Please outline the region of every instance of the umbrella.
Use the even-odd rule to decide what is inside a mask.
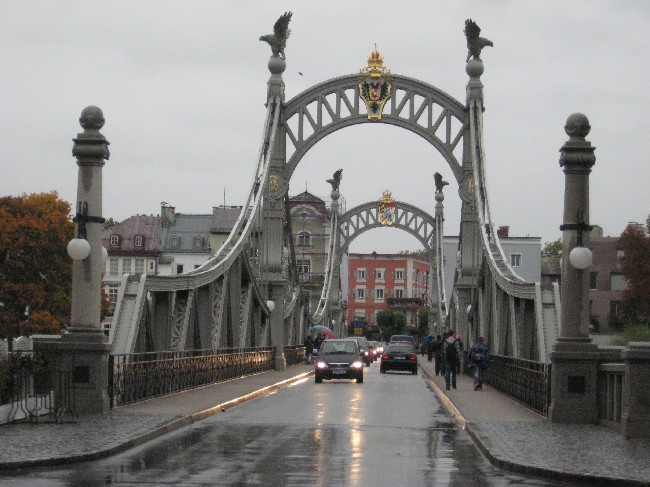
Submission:
[[[332,331],[332,330],[325,326],[321,325],[314,325],[316,326],[312,326],[309,330],[309,334],[313,336],[315,336],[319,333],[320,333],[324,336],[330,338],[336,338],[336,336]]]
[[[427,343],[430,341],[435,339],[435,337],[429,335],[422,338],[422,342]]]

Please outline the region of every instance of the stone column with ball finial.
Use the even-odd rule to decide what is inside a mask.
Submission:
[[[61,371],[60,380],[72,383],[74,403],[66,405],[72,413],[103,413],[109,410],[108,381],[108,356],[111,348],[103,331],[100,319],[101,301],[101,275],[105,259],[101,243],[102,221],[102,168],[109,157],[108,140],[98,131],[105,125],[102,110],[95,106],[88,106],[82,112],[79,120],[84,131],[74,139],[73,154],[77,159],[78,169],[77,200],[75,210],[76,236],[67,247],[73,262],[71,325],[66,333],[56,338],[34,339],[34,350],[44,356],[50,368]],[[59,403],[67,398],[58,398]],[[65,390],[66,385],[57,390]]]

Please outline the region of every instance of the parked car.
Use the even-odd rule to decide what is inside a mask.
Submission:
[[[417,342],[416,338],[410,335],[392,335],[389,344],[391,343],[398,342],[406,342],[410,344],[411,344],[413,350],[416,351],[417,349]]]
[[[360,355],[367,366],[370,366],[371,361],[368,343],[367,338],[362,336],[352,336],[351,339],[355,340],[358,344],[360,352]]]
[[[380,373],[385,373],[389,370],[393,370],[410,371],[413,375],[417,375],[417,354],[409,344],[405,342],[398,342],[394,343],[390,343],[387,348],[381,356]]]
[[[322,342],[315,364],[315,383],[321,383],[323,379],[355,379],[357,383],[363,383],[363,363],[361,359],[359,347],[357,341],[352,339],[329,339]]]

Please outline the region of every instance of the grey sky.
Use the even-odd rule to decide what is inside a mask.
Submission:
[[[111,2],[0,0],[0,51],[4,65],[0,83],[0,169],[0,196],[57,190],[62,198],[74,203],[76,191],[76,166],[71,150],[81,110],[91,103],[103,109],[106,120],[102,133],[110,140],[111,157],[104,169],[104,215],[120,220],[134,214],[158,214],[160,201],[170,202],[180,213],[208,213],[226,197],[226,204],[241,204],[251,184],[264,120],[269,47],[258,40],[284,11],[293,10],[285,76],[287,100],[320,81],[359,71],[376,44],[391,72],[426,81],[464,103],[466,85],[464,19],[473,18],[496,47],[483,50],[485,103],[485,153],[492,218],[497,225],[509,225],[511,236],[541,236],[544,243],[561,236],[564,175],[558,163],[559,149],[567,139],[562,127],[568,115],[578,111],[587,115],[593,128],[588,138],[596,148],[597,161],[591,176],[591,223],[602,225],[606,235],[620,235],[628,221],[644,221],[650,210],[649,123],[650,2],[640,1],[382,1],[140,1],[136,0]],[[292,179],[290,195],[307,190],[328,200],[330,188],[326,181],[337,168],[344,168],[341,191],[349,207],[380,198],[383,189],[390,189],[395,197],[434,212],[433,172],[441,172],[447,181],[445,235],[457,234],[461,203],[449,168],[436,150],[411,132],[383,124],[362,124],[333,133],[315,146],[302,160]],[[351,246],[354,252],[418,249],[417,240],[402,232],[386,229],[366,233]]]

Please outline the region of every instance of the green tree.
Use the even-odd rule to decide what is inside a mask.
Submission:
[[[542,248],[542,253],[554,255],[558,255],[561,253],[562,249],[562,241],[559,237],[558,239],[552,242],[546,242],[543,249]]]
[[[103,230],[106,230],[119,223],[119,222],[116,221],[111,217],[108,218],[107,217],[102,225]]]
[[[641,225],[629,225],[621,235],[620,242],[623,252],[623,256],[621,260],[622,274],[626,278],[628,285],[627,289],[623,292],[622,305],[623,311],[628,320],[632,321],[637,320],[647,323],[650,318],[650,214],[646,221],[645,228]]]
[[[380,311],[377,315],[377,324],[381,331],[384,340],[388,340],[393,334],[402,334],[404,331],[406,323],[406,318],[402,313],[396,312],[390,309]]]
[[[429,307],[424,307],[426,308],[421,308],[418,312],[418,335],[421,337],[427,336],[429,332],[429,327],[428,329],[429,321]]]
[[[59,333],[61,326],[69,319],[72,263],[67,253],[66,248],[74,233],[74,225],[70,218],[70,204],[59,199],[56,192],[0,198],[0,294],[0,337],[11,337],[41,333]]]

